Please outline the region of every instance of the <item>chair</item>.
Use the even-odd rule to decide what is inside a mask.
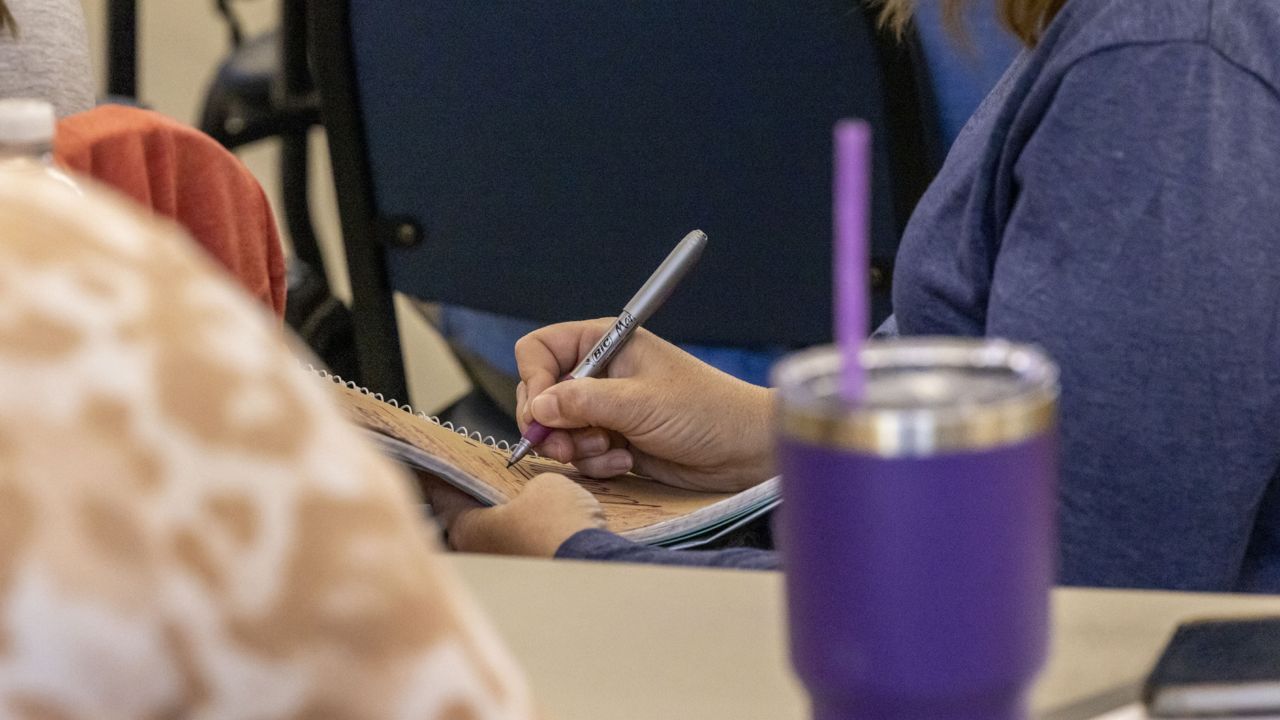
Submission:
[[[199,127],[231,151],[273,137],[279,141],[281,211],[292,249],[288,270],[289,301],[285,320],[332,370],[344,376],[355,374],[354,342],[348,309],[332,295],[309,207],[309,136],[311,128],[319,123],[319,104],[308,67],[305,12],[305,0],[281,0],[279,26],[256,36],[245,38],[230,0],[217,0],[216,6],[226,21],[232,50],[219,67],[206,92]]]
[[[467,0],[333,0],[308,6],[313,64],[331,151],[351,281],[361,382],[390,396],[406,396],[391,293],[549,322],[615,313],[685,230],[700,226],[713,242],[703,261],[650,326],[675,341],[744,346],[813,344],[830,339],[830,132],[836,118],[860,115],[876,129],[872,272],[876,318],[887,316],[892,265],[900,233],[943,154],[926,77],[915,42],[899,43],[876,32],[872,11],[834,0],[698,0],[526,3]]]
[[[280,156],[283,210],[296,255],[310,266],[323,269],[323,263],[311,223],[307,200],[308,174],[308,134],[311,127],[319,123],[318,101],[312,86],[306,55],[305,0],[282,0],[280,27],[245,40],[228,0],[219,0],[217,7],[227,20],[233,50],[220,66],[207,91],[199,128],[231,150],[268,138],[277,137],[281,142]]]
[[[137,0],[106,0],[106,91],[108,95],[134,102],[137,98]]]
[[[308,131],[319,122],[319,111],[307,64],[305,29],[305,0],[281,0],[281,20],[278,28],[246,40],[229,0],[216,0],[215,6],[227,22],[232,52],[221,64],[207,91],[199,128],[230,150],[271,137],[280,137],[283,210],[296,256],[310,268],[317,269],[324,293],[329,289],[323,273],[324,264],[311,222],[307,199],[308,177]],[[126,102],[137,102],[137,0],[107,0],[107,94]]]
[[[226,21],[232,51],[219,68],[206,93],[199,129],[230,150],[274,136],[280,140],[281,208],[294,252],[286,270],[290,301],[285,312],[286,323],[298,332],[321,360],[338,374],[353,376],[355,364],[351,320],[346,307],[332,296],[309,210],[308,198],[309,172],[308,130],[319,122],[318,105],[307,68],[304,0],[281,0],[281,20],[278,28],[246,40],[230,0],[215,0],[215,5]],[[138,105],[137,60],[138,0],[107,0],[107,94],[113,102]]]

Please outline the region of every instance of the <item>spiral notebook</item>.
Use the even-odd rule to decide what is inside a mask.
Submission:
[[[704,493],[675,488],[630,474],[607,480],[588,479],[571,466],[532,454],[510,469],[505,466],[510,447],[506,441],[497,441],[429,417],[319,369],[318,374],[332,384],[342,409],[387,455],[444,480],[486,504],[495,505],[511,499],[532,477],[548,471],[563,474],[584,486],[600,501],[608,529],[636,542],[679,549],[696,547],[715,540],[771,510],[779,503],[778,477],[738,493]]]

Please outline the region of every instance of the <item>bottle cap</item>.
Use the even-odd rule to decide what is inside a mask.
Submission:
[[[29,99],[0,99],[0,143],[13,144],[25,144],[52,143],[56,125],[56,116],[53,106],[46,101]]]

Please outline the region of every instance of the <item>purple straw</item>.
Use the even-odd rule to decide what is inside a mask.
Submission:
[[[865,390],[865,372],[860,362],[860,351],[869,333],[868,281],[870,272],[869,261],[869,225],[871,157],[871,128],[866,122],[855,120],[840,120],[834,128],[835,159],[834,176],[834,230],[835,340],[843,358],[840,389],[845,402],[857,404],[862,400]]]

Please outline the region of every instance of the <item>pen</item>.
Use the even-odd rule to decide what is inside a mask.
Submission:
[[[615,322],[580,362],[562,381],[591,377],[600,373],[612,357],[626,342],[638,327],[648,320],[652,315],[671,294],[678,283],[694,266],[705,248],[707,237],[701,230],[694,230],[684,237],[625,306]],[[534,421],[528,427],[511,453],[506,467],[511,467],[528,454],[532,447],[544,441],[552,430]]]

